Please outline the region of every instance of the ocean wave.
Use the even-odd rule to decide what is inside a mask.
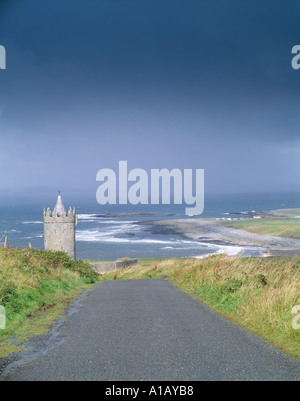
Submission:
[[[202,259],[209,256],[219,254],[225,254],[229,256],[234,257],[240,254],[241,253],[243,248],[242,247],[228,246],[220,246],[211,244],[211,251],[207,252],[207,253],[196,256],[193,256],[193,257],[198,259]],[[220,249],[215,249],[218,248]]]
[[[233,215],[237,215],[252,216],[255,211],[239,211],[237,212],[224,213],[222,214]]]
[[[101,224],[133,224],[139,222],[135,220],[108,220],[108,219],[104,217],[100,217],[93,214],[78,214],[77,216],[79,220],[82,220],[88,222],[92,222],[96,221]]]
[[[227,246],[223,245],[225,246],[219,246],[219,248],[217,252],[215,253],[220,254],[226,254],[229,256],[236,256],[242,252],[243,248],[244,247],[234,246]]]
[[[124,231],[124,227],[120,227],[119,229],[111,229],[110,231],[88,230],[77,230],[76,235],[76,240],[84,242],[118,243],[142,245],[163,245],[162,249],[185,250],[189,251],[192,249],[211,249],[215,250],[216,246],[212,244],[202,243],[197,241],[193,241],[178,239],[170,240],[172,239],[165,239],[147,238],[139,236],[134,236],[135,233],[133,229]],[[139,231],[141,227],[137,227]]]
[[[76,233],[76,241],[97,242],[107,242],[124,243],[128,243],[161,244],[173,244],[169,241],[158,240],[154,239],[138,238],[128,238],[128,236],[123,238],[113,236],[117,233],[115,231],[105,232],[101,232],[97,230],[78,230]]]
[[[96,215],[92,214],[77,214],[78,221],[79,220],[92,221],[96,221],[100,219],[94,216]]]
[[[127,221],[121,220],[123,221],[117,220],[100,220],[99,222],[102,224],[117,224],[121,225],[126,224],[133,224],[138,222],[136,221]]]
[[[122,224],[118,223],[119,224],[112,225],[105,230],[97,229],[98,228],[86,230],[76,230],[76,239],[83,241],[102,241],[108,239],[114,238],[121,235],[132,236],[141,231],[141,227],[126,223]]]
[[[119,238],[108,238],[103,241],[108,242],[130,243],[145,244],[169,244],[169,242],[167,241],[158,240],[150,239],[137,239]]]
[[[26,221],[22,222],[22,224],[43,224],[43,222],[41,221]]]
[[[27,239],[42,238],[43,238],[43,234],[38,234],[30,236],[26,236],[23,238]]]
[[[231,257],[235,257],[239,256],[244,257],[248,257],[255,256],[264,257],[268,255],[268,253],[266,249],[258,247],[252,247],[234,246],[218,245],[214,245],[219,249],[215,249],[215,251],[210,252],[197,256],[193,257],[201,259],[206,257],[209,256],[217,254],[225,254]]]
[[[166,213],[148,212],[133,212],[129,213],[111,213],[99,214],[95,214],[89,215],[96,218],[121,218],[128,217],[126,218],[139,217],[164,217],[173,216],[173,213]]]

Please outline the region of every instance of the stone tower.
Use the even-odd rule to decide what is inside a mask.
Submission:
[[[43,210],[44,230],[44,249],[47,250],[64,251],[69,255],[71,259],[76,260],[75,245],[75,227],[77,224],[77,216],[75,212],[75,208],[71,209],[71,206],[67,213],[64,207],[62,199],[59,193],[53,212],[52,213],[49,207],[48,207],[47,211]]]

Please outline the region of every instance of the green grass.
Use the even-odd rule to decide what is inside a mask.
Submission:
[[[287,219],[275,218],[273,219],[247,219],[231,221],[223,221],[218,223],[224,226],[228,227],[245,230],[249,232],[265,235],[277,236],[282,237],[300,239],[300,220],[296,219]]]
[[[148,278],[162,278],[167,279],[183,290],[199,299],[217,312],[243,327],[250,332],[260,336],[276,347],[288,354],[300,359],[300,330],[292,329],[292,319],[296,316],[292,314],[292,307],[300,304],[300,258],[284,257],[258,258],[231,258],[225,255],[216,255],[201,259],[172,259],[157,261],[143,261],[138,264],[119,271],[104,274],[101,279],[106,280]]]
[[[82,261],[71,261],[65,253],[27,249],[0,248],[0,304],[6,307],[7,321],[7,328],[0,331],[0,357],[6,356],[22,347],[23,342],[30,336],[44,333],[52,322],[77,295],[86,287],[91,288],[96,282],[108,280],[146,278],[165,278],[183,290],[201,300],[217,312],[268,341],[274,346],[295,357],[300,358],[300,330],[292,329],[292,308],[296,305],[300,305],[300,258],[284,257],[258,258],[231,258],[225,255],[215,255],[203,259],[183,258],[174,259],[164,258],[139,258],[138,264],[121,270],[103,274],[99,277],[91,269],[89,265]]]
[[[281,211],[285,214],[291,215],[293,216],[297,216],[299,215],[300,217],[300,209],[282,209],[279,211]]]
[[[82,261],[72,261],[64,252],[42,251],[31,249],[0,248],[0,305],[5,306],[6,316],[6,328],[0,331],[0,358],[7,355],[18,348],[22,341],[32,334],[41,333],[53,318],[59,314],[70,300],[74,298],[84,288],[98,281],[98,277],[87,264]],[[14,336],[14,342],[10,341]]]

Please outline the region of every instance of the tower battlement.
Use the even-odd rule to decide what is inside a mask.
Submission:
[[[69,207],[68,212],[65,209],[60,195],[59,195],[55,206],[52,211],[48,206],[47,210],[43,209],[44,233],[44,249],[47,250],[63,251],[67,253],[72,259],[75,259],[75,227],[77,224],[77,217],[76,212],[74,208]]]
[[[43,209],[43,212],[44,222],[65,222],[75,222],[76,225],[77,223],[77,217],[75,209],[70,207],[67,213],[65,209],[60,213],[59,212],[58,213],[54,207],[53,212],[48,206],[47,210]]]

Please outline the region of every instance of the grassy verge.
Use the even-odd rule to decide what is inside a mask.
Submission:
[[[300,238],[300,220],[296,219],[285,219],[276,218],[272,219],[247,219],[232,221],[223,221],[218,224],[228,227],[245,230],[249,232],[256,233],[264,235],[269,235],[282,237],[295,238]]]
[[[296,216],[300,216],[300,209],[295,209],[293,210],[286,210],[285,213],[289,215]]]
[[[299,208],[297,209],[280,209],[273,211],[276,213],[274,214],[279,214],[283,216],[285,215],[289,216],[293,216],[297,217],[300,216],[300,210]]]
[[[71,261],[67,255],[62,252],[42,251],[31,249],[0,248],[0,305],[5,307],[6,317],[6,328],[0,331],[0,357],[4,357],[19,349],[23,341],[33,334],[42,334],[53,320],[60,314],[70,301],[76,297],[83,288],[97,282],[98,278],[89,265],[81,261]]]
[[[265,258],[233,258],[223,255],[217,255],[202,259],[173,259],[158,261],[140,261],[138,265],[103,275],[101,280],[120,279],[151,278],[166,278],[185,291],[201,300],[213,309],[229,319],[240,325],[252,333],[260,336],[276,347],[295,357],[300,358],[300,330],[292,329],[292,319],[296,316],[292,314],[292,307],[300,304],[300,258],[283,257]]]

